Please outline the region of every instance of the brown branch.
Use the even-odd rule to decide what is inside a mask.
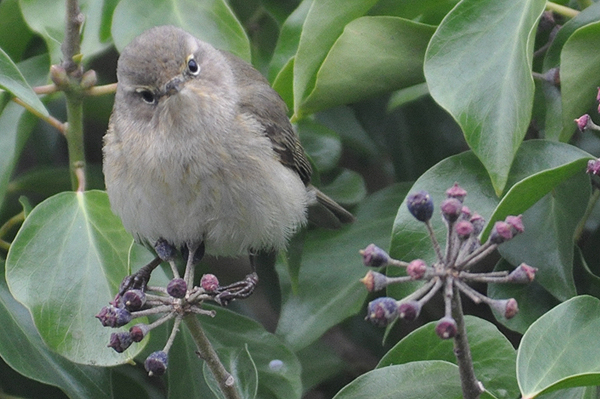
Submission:
[[[61,49],[63,56],[62,65],[68,74],[75,77],[81,77],[81,65],[72,58],[80,54],[80,31],[84,20],[84,16],[80,11],[79,5],[77,0],[67,0],[67,12],[65,28],[65,35],[63,43],[61,45]]]

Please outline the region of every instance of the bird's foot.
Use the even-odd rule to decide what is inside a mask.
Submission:
[[[226,286],[218,287],[215,292],[217,293],[213,299],[222,306],[227,306],[232,301],[236,299],[244,299],[250,296],[258,283],[258,275],[254,272],[250,274],[243,280]]]

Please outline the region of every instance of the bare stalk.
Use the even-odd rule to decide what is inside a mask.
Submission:
[[[211,343],[206,336],[196,315],[187,315],[184,320],[197,346],[199,356],[206,362],[217,382],[223,394],[226,399],[242,399],[235,385],[235,379],[225,368],[221,362]]]
[[[457,333],[454,338],[454,352],[458,363],[462,389],[464,399],[478,399],[483,391],[483,387],[477,379],[475,375],[470,347],[468,341],[459,290],[455,286],[452,301],[453,317],[457,325]]]

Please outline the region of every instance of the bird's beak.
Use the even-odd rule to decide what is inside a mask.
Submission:
[[[165,93],[168,97],[169,96],[176,94],[180,91],[183,85],[183,81],[180,77],[176,77],[171,80],[165,85]]]

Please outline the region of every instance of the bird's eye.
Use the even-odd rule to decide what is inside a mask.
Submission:
[[[193,75],[198,75],[200,71],[200,67],[194,58],[190,57],[188,60],[188,68],[189,72]]]
[[[156,98],[153,92],[149,90],[140,90],[139,93],[143,101],[149,104],[155,104],[156,102]]]

